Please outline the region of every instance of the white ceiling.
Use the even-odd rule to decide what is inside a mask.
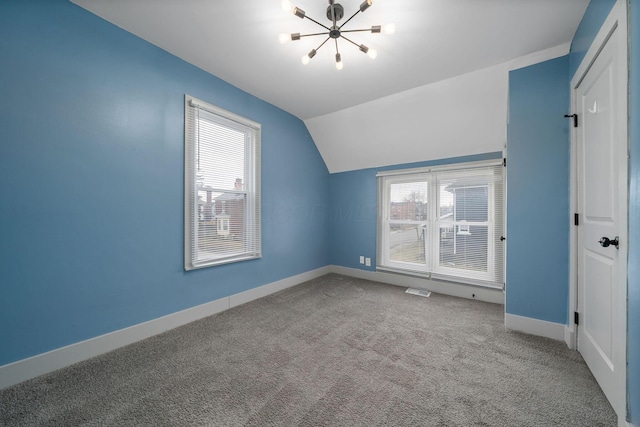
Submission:
[[[378,50],[379,56],[373,61],[348,42],[339,41],[345,69],[337,71],[334,66],[334,47],[328,42],[308,66],[301,65],[300,58],[322,41],[321,36],[281,45],[277,42],[279,33],[298,32],[318,32],[321,28],[307,19],[302,20],[281,10],[280,0],[72,0],[77,4],[105,19],[232,84],[303,119],[326,114],[395,93],[480,69],[548,48],[570,42],[589,0],[376,0],[369,9],[355,17],[344,29],[365,28],[375,24],[396,23],[397,31],[392,35],[358,33],[347,36]],[[328,2],[324,0],[299,0],[294,2],[311,17],[328,25],[325,13]],[[340,0],[348,16],[358,8],[361,0]]]
[[[329,41],[305,67],[299,59],[323,41],[322,37],[311,37],[282,45],[278,41],[279,33],[312,33],[323,29],[307,19],[302,20],[283,11],[278,0],[70,0],[80,6],[251,94],[283,109],[305,121],[330,171],[338,171],[385,164],[385,154],[368,153],[372,160],[365,164],[344,162],[338,167],[329,159],[342,157],[350,148],[351,140],[326,140],[321,129],[341,114],[343,119],[353,115],[353,110],[381,99],[395,99],[393,95],[415,91],[423,96],[433,92],[421,87],[508,62],[541,51],[569,44],[590,0],[375,0],[369,9],[358,15],[343,28],[356,29],[392,22],[398,27],[395,34],[352,33],[346,36],[377,50],[379,56],[373,61],[345,40],[340,40],[339,45],[345,69],[337,71],[334,64],[335,47]],[[309,16],[327,25],[327,0],[293,0]],[[340,0],[347,17],[357,10],[362,0]],[[379,108],[379,115],[368,119],[380,126],[386,114]],[[369,141],[375,147],[375,128]],[[495,141],[493,145],[501,148],[504,141]],[[414,154],[410,159],[425,160],[429,155],[416,158]],[[478,151],[470,148],[467,153]]]

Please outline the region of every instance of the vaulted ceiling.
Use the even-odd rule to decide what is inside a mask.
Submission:
[[[374,0],[372,6],[349,22],[345,29],[367,28],[377,24],[396,23],[397,31],[392,35],[351,32],[347,37],[377,50],[379,55],[373,61],[350,43],[340,40],[339,47],[345,68],[339,71],[335,67],[335,47],[330,40],[306,66],[299,59],[323,41],[323,37],[310,37],[282,45],[277,41],[280,33],[314,33],[323,29],[307,19],[302,20],[282,10],[278,0],[71,0],[80,6],[251,94],[283,109],[305,121],[330,171],[334,172],[456,154],[443,152],[420,155],[421,145],[409,143],[407,156],[388,157],[388,153],[373,150],[366,161],[345,161],[345,154],[357,153],[385,142],[376,140],[376,128],[388,122],[396,101],[410,113],[416,109],[430,111],[438,107],[424,104],[436,100],[443,81],[451,81],[451,87],[460,85],[455,79],[497,67],[538,52],[552,50],[556,56],[565,53],[590,0]],[[307,15],[328,26],[326,0],[293,0],[294,4],[304,10]],[[361,0],[340,0],[347,18],[358,9]],[[401,152],[407,135],[400,134],[392,152]],[[501,136],[487,135],[492,141],[492,147],[502,147],[504,140]],[[470,154],[491,148],[487,146],[465,149],[462,145],[458,151]],[[370,135],[357,141],[358,130],[369,126]],[[407,134],[415,136],[425,130],[413,127]],[[341,138],[335,122],[350,136]],[[478,102],[489,100],[486,93],[480,93]],[[504,86],[503,82],[492,82],[489,75],[488,85]],[[483,81],[475,79],[470,90]],[[324,134],[332,134],[330,141]],[[403,117],[391,116],[396,121]]]

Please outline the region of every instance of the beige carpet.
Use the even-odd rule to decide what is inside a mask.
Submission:
[[[433,294],[429,298],[407,295],[402,288],[335,275],[328,275],[270,296],[0,392],[0,425],[120,425],[303,426],[345,425],[354,426],[616,426],[616,416],[578,353],[567,348],[563,343],[504,330],[502,306]]]

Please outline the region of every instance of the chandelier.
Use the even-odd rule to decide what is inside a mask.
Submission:
[[[302,63],[306,65],[316,55],[317,51],[331,39],[335,41],[335,64],[338,71],[344,67],[338,45],[338,39],[343,39],[357,47],[362,52],[368,55],[371,59],[375,59],[377,55],[377,51],[368,47],[363,44],[359,44],[346,37],[344,33],[363,32],[393,34],[395,31],[395,24],[388,24],[384,26],[379,25],[375,25],[365,29],[358,29],[346,30],[342,28],[359,13],[367,10],[372,4],[374,0],[365,0],[353,14],[342,24],[338,26],[338,22],[344,17],[344,9],[342,5],[330,0],[326,12],[326,16],[331,22],[330,26],[325,25],[307,16],[304,10],[294,6],[287,0],[282,0],[281,6],[286,12],[290,12],[302,19],[306,18],[328,31],[306,34],[295,33],[289,34],[280,34],[279,39],[281,45],[290,41],[297,41],[304,37],[319,36],[326,36],[326,39],[316,48],[309,51],[309,53],[302,57]]]

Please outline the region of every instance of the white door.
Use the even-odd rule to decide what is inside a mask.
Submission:
[[[626,258],[627,152],[626,117],[626,82],[622,69],[626,61],[619,48],[619,37],[626,37],[616,28],[575,90],[574,99],[579,125],[576,135],[577,199],[580,223],[577,229],[577,266],[579,323],[578,328],[578,349],[610,402],[620,417],[624,418],[624,397],[626,344]],[[620,244],[616,248],[616,238]]]

